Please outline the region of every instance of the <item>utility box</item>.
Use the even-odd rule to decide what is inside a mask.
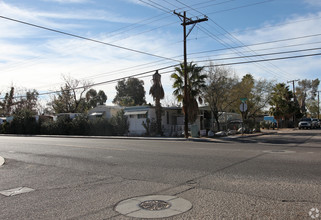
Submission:
[[[194,124],[192,125],[191,126],[191,136],[194,138],[198,138],[199,136],[199,130],[198,125]]]

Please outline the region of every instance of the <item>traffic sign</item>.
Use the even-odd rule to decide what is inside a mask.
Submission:
[[[242,112],[246,112],[247,110],[247,104],[243,102],[243,103],[240,104],[240,111]]]

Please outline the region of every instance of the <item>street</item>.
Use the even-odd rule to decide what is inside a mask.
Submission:
[[[0,219],[133,219],[116,211],[115,207],[121,201],[138,196],[153,195],[169,195],[185,199],[192,204],[192,208],[184,213],[173,216],[168,219],[312,219],[308,212],[313,208],[312,217],[318,218],[316,209],[321,210],[321,130],[298,130],[294,131],[282,131],[277,134],[240,138],[228,138],[216,139],[212,142],[177,141],[167,140],[142,140],[44,137],[0,136],[0,154],[5,160],[5,164],[0,167],[0,191],[25,187],[33,189],[29,192],[7,196],[0,194]]]

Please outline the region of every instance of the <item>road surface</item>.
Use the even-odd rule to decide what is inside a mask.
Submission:
[[[171,195],[190,201],[194,207],[185,213],[168,218],[171,219],[312,219],[309,215],[309,211],[314,208],[311,213],[317,218],[316,208],[321,211],[321,130],[300,130],[256,137],[221,139],[209,143],[188,141],[121,140],[86,138],[63,138],[0,136],[0,154],[6,161],[0,169],[0,191],[12,189],[30,189],[30,192],[8,196],[0,194],[0,219],[132,219],[115,211],[115,206],[121,201],[138,196],[151,195]]]

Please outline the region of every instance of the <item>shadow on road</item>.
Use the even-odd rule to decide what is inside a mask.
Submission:
[[[296,132],[276,133],[278,134],[259,136],[252,136],[254,137],[249,136],[245,138],[241,138],[235,139],[233,141],[241,143],[263,143],[270,144],[283,145],[294,144],[299,145],[307,142],[311,143],[311,146],[300,146],[303,147],[321,148],[321,137],[320,139],[312,138],[320,135],[320,133],[311,133],[311,131],[306,130],[308,131],[300,132],[301,133]]]

